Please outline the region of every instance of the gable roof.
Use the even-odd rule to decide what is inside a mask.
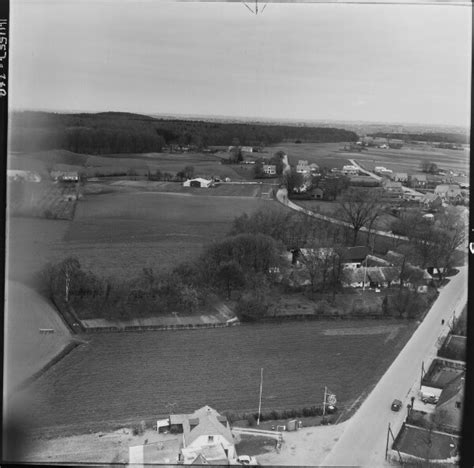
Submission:
[[[392,264],[387,260],[374,255],[373,255],[368,254],[366,258],[367,265],[368,267],[379,266],[384,266],[388,267]]]
[[[365,246],[356,246],[354,247],[350,247],[346,248],[342,251],[341,258],[343,262],[360,261],[364,260],[370,252],[369,248]]]
[[[234,444],[233,437],[228,424],[227,419],[222,417],[217,411],[206,405],[187,417],[183,426],[183,435],[186,447],[189,445],[200,436],[219,435],[223,436],[229,443]],[[198,424],[193,428],[191,430],[189,422],[194,419],[197,419]]]

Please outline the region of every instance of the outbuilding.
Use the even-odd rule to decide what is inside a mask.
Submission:
[[[210,180],[201,178],[193,178],[195,179],[190,179],[186,180],[183,184],[184,187],[190,187],[207,188],[211,187],[214,181]]]

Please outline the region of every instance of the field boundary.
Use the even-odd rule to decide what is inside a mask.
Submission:
[[[88,333],[127,332],[163,331],[173,330],[186,330],[230,327],[240,325],[240,321],[236,321],[229,323],[226,322],[222,323],[211,323],[189,324],[159,325],[128,326],[120,327],[116,326],[106,327],[84,327],[83,333]]]
[[[66,345],[62,350],[40,369],[30,376],[21,382],[14,388],[11,390],[16,391],[21,390],[29,385],[40,377],[56,364],[73,351],[77,347],[81,344],[83,344],[83,342],[75,340]]]

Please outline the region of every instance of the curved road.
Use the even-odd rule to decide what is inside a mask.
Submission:
[[[288,197],[288,193],[286,188],[279,188],[276,193],[276,199],[282,204],[296,211],[306,214],[315,218],[327,221],[336,224],[347,227],[352,228],[351,224],[347,222],[318,213],[313,212],[302,207],[290,201]],[[408,237],[396,235],[390,232],[377,230],[371,230],[371,233],[399,240],[408,241]],[[359,232],[367,232],[369,231],[366,227],[362,227]]]
[[[356,413],[348,422],[341,437],[323,461],[322,466],[348,465],[373,467],[392,466],[385,459],[385,451],[388,423],[391,423],[393,434],[397,434],[406,416],[406,406],[410,401],[410,397],[418,395],[422,362],[427,366],[435,355],[438,339],[448,333],[448,323],[454,312],[458,317],[467,301],[467,267],[460,267],[459,271],[441,291],[437,300],[403,349]],[[390,409],[391,402],[396,398],[404,402],[404,407],[397,414]],[[445,325],[441,326],[441,319],[445,319]]]

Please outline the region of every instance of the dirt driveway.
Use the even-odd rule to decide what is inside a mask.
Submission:
[[[278,454],[276,450],[256,457],[258,462],[262,465],[310,466],[317,466],[321,464],[323,460],[330,451],[343,432],[347,422],[341,424],[326,426],[319,426],[303,428],[295,432],[283,432],[284,441]]]

